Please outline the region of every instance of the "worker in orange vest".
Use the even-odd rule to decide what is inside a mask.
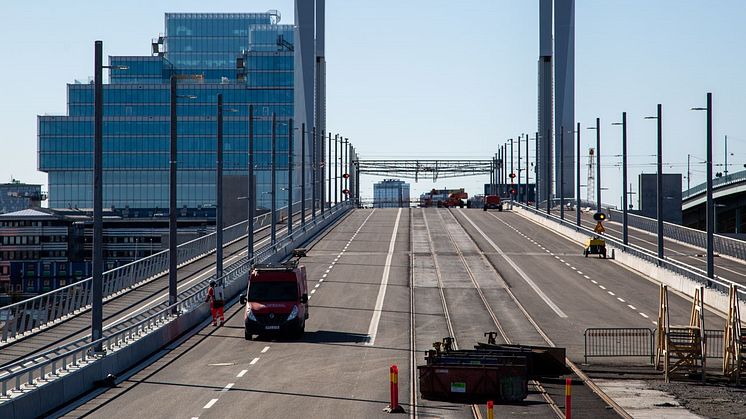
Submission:
[[[216,284],[215,280],[210,282],[208,290],[206,302],[210,303],[212,318],[213,320],[212,325],[217,327],[217,318],[219,314],[221,324],[220,322],[221,327],[224,323],[224,291],[222,285]]]

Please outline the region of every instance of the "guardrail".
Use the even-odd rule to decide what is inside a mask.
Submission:
[[[740,299],[746,298],[746,286],[723,278],[709,278],[695,268],[689,266],[679,262],[667,259],[660,259],[651,251],[635,245],[625,245],[622,241],[607,235],[604,238],[607,245],[616,248],[646,262],[656,265],[662,268],[690,279],[708,288],[714,289],[727,296],[731,285],[735,285],[737,291]],[[519,203],[513,204],[525,210],[576,231],[591,236],[598,234],[593,231],[584,227],[575,225],[575,222],[567,219],[563,220],[556,216]]]
[[[706,248],[706,232],[699,230],[678,225],[672,223],[664,222],[664,237],[670,239],[689,244],[704,249]],[[746,260],[746,242],[717,234],[714,237],[714,251],[720,254]],[[629,226],[646,231],[653,234],[657,234],[657,220],[655,219],[634,214],[628,214],[628,218]],[[610,219],[616,222],[621,222],[623,214],[621,211],[609,209]]]
[[[727,185],[740,182],[746,180],[746,171],[741,171],[729,175],[713,179],[713,189]],[[682,198],[685,200],[695,195],[697,195],[705,191],[706,191],[706,183],[702,183],[682,192]]]
[[[92,277],[85,279],[23,301],[0,308],[0,345],[76,315],[90,308],[92,295],[91,289]],[[104,301],[108,300],[168,272],[169,264],[169,249],[160,252],[105,272],[103,276],[103,291]],[[177,248],[177,265],[180,267],[215,251],[217,235],[213,232],[181,244]],[[223,229],[224,246],[246,236],[248,221],[243,221]],[[271,221],[270,212],[255,217],[253,224],[254,230],[268,226]],[[287,207],[278,209],[278,220],[286,217]]]
[[[102,358],[108,353],[116,351],[124,347],[201,306],[205,301],[209,282],[216,279],[214,275],[195,284],[178,294],[178,303],[171,305],[165,302],[144,312],[109,326],[104,330],[105,336],[97,341],[88,342],[89,336],[70,343],[61,348],[51,350],[30,359],[25,359],[3,367],[5,375],[0,375],[0,404],[11,397],[13,392],[22,392],[39,384],[51,381],[73,370]],[[253,264],[267,261],[281,249],[285,250],[310,231],[350,208],[350,203],[343,203],[327,210],[322,218],[318,213],[315,221],[306,221],[305,226],[296,226],[292,234],[284,236],[273,245],[269,244],[255,252],[254,258],[243,257],[226,270],[221,278],[226,289],[242,279],[246,279]],[[97,353],[92,350],[100,342],[104,353]],[[172,313],[175,306],[178,314]]]

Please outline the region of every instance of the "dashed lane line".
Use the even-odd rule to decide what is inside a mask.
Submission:
[[[207,409],[209,409],[219,400],[216,398],[212,399],[202,408]]]
[[[238,378],[242,378],[248,371],[249,370],[241,370],[237,375],[236,377]]]

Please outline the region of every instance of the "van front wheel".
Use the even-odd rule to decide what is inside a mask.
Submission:
[[[250,341],[252,340],[253,336],[251,332],[247,329],[245,329],[245,340]]]

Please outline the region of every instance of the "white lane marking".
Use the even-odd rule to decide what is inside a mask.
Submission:
[[[321,285],[319,284],[317,284],[316,283],[315,288],[317,288]]]
[[[511,266],[537,294],[559,317],[564,318],[568,317],[540,288],[509,256],[500,248],[468,217],[464,211],[461,211],[462,214],[476,230],[492,247],[496,252],[508,262]]]
[[[235,363],[215,363],[211,364],[208,364],[208,366],[228,366],[235,365]]]
[[[652,321],[653,324],[657,326],[658,325],[657,321]]]
[[[270,348],[270,346],[265,346],[261,351],[261,353],[266,353]]]
[[[636,307],[632,305],[628,305],[629,308],[633,310],[636,310]]]
[[[310,293],[313,294],[316,292],[316,289],[312,289]]]
[[[594,280],[591,280],[592,283],[597,284],[598,284],[598,282]]]
[[[582,275],[584,273],[581,271],[577,271],[578,274]]]
[[[576,270],[578,269],[573,266],[570,266],[571,269]]]
[[[616,296],[614,295],[616,294],[611,291],[607,291],[608,294],[612,296]]]
[[[256,364],[259,360],[261,358],[257,357],[255,359],[254,357],[250,363],[250,365],[252,365]]]
[[[322,278],[318,280],[320,281],[318,282],[323,282],[324,280],[324,278]]]
[[[322,275],[322,278],[326,278],[328,275],[328,273],[326,273]]]
[[[565,260],[563,259],[559,259],[561,263],[562,262],[565,263]]]
[[[401,207],[397,213],[394,228],[391,237],[380,286],[373,314],[368,331],[368,340],[365,345],[373,346],[377,334],[383,305],[390,273],[391,263],[394,251],[401,215]]]
[[[618,297],[617,296],[617,300],[618,300],[623,303],[627,302],[623,299]]]
[[[569,263],[565,262],[565,265],[569,267],[570,266],[571,266]]]
[[[226,392],[230,390],[235,384],[236,383],[229,383],[220,391],[222,392]]]
[[[606,287],[602,285],[599,285],[600,288],[604,290],[606,290]]]
[[[325,274],[328,274],[330,272],[331,268],[331,267],[330,265],[329,270],[328,268],[325,272]]]
[[[237,378],[240,378],[244,376],[248,371],[249,370],[242,370],[237,374]]]
[[[589,279],[591,278],[587,275],[585,275],[583,276],[587,279]]]
[[[642,312],[638,313],[645,318],[649,318],[649,316]]]
[[[202,408],[207,409],[208,409],[212,407],[218,400],[217,398],[213,399],[212,399]]]

